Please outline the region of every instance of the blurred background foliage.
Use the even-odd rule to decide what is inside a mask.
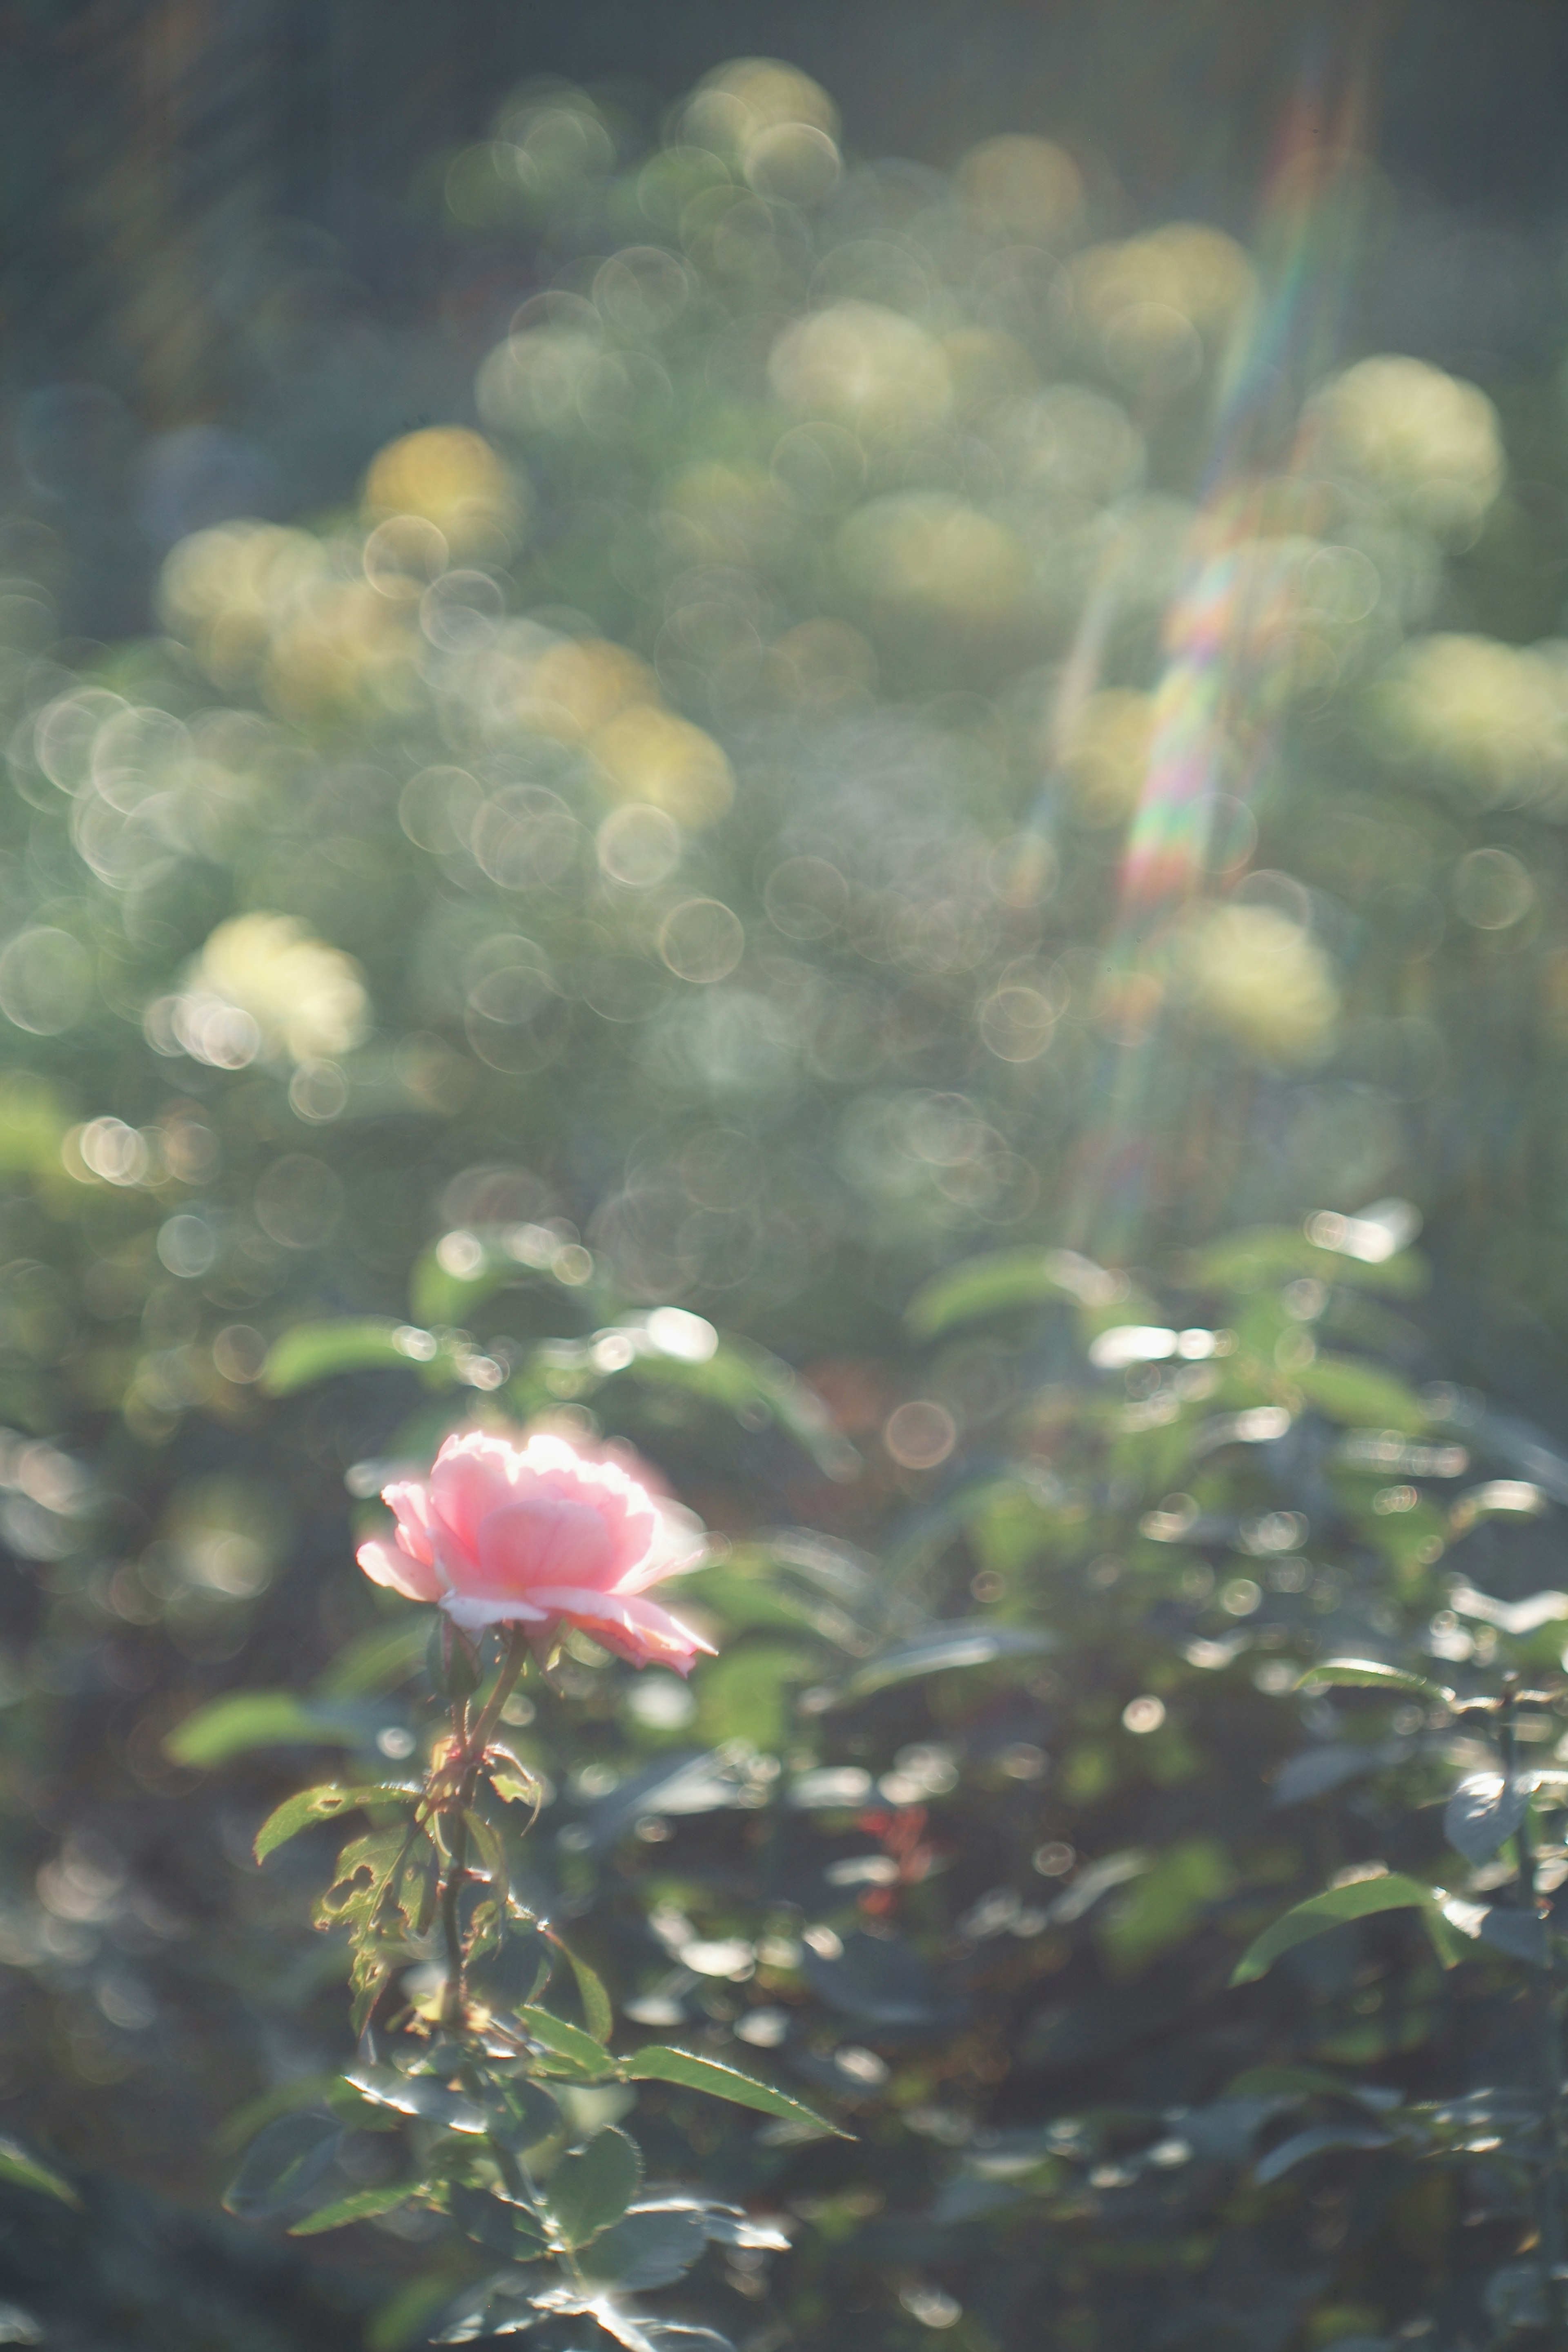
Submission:
[[[1465,1743],[1441,1709],[1291,1693],[1320,1652],[1556,1672],[1564,1424],[1568,453],[1558,148],[1531,140],[1552,58],[1546,13],[1500,6],[1485,61],[1442,8],[1350,46],[1322,10],[986,11],[850,10],[605,12],[549,34],[478,7],[463,39],[433,10],[21,11],[13,43],[8,488],[0,546],[4,1265],[0,1265],[0,2075],[10,2128],[80,2185],[79,2211],[0,2188],[0,2333],[75,2347],[413,2346],[465,2277],[463,2253],[403,2212],[300,2247],[225,2220],[217,2199],[257,2123],[320,2096],[348,2055],[342,1952],[306,1925],[323,1856],[307,1839],[256,1871],[255,1826],[311,1769],[416,1752],[423,1626],[350,1565],[383,1470],[465,1419],[550,1412],[634,1441],[718,1534],[685,1603],[720,1643],[688,1687],[578,1648],[508,1718],[552,1791],[524,1881],[603,1973],[627,2034],[680,2029],[833,2107],[857,2141],[805,2141],[644,2091],[637,2128],[663,2171],[717,2179],[788,2225],[789,2255],[737,2247],[685,2282],[686,2309],[742,2346],[1389,2347],[1530,2340],[1511,2270],[1528,2226],[1501,2139],[1423,2170],[1377,2117],[1528,2080],[1497,1955],[1445,1973],[1407,1919],[1343,1928],[1242,1993],[1225,1983],[1257,1927],[1341,1870],[1444,1867],[1429,1800]],[[723,64],[747,31],[793,62]]]

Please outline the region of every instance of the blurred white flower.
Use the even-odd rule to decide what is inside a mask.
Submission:
[[[1521,648],[1479,636],[1448,634],[1416,640],[1403,650],[1373,692],[1373,720],[1377,746],[1390,760],[1421,767],[1485,803],[1529,801],[1568,778],[1568,668],[1535,649]]]
[[[1212,907],[1197,916],[1178,938],[1176,953],[1176,982],[1196,1017],[1206,1026],[1225,1034],[1254,1058],[1271,1063],[1305,1063],[1320,1059],[1330,1050],[1339,1010],[1339,992],[1329,957],[1307,930],[1270,907],[1241,904]]]
[[[1322,471],[1368,489],[1441,538],[1469,540],[1503,486],[1505,460],[1497,411],[1479,387],[1412,357],[1380,356],[1363,361],[1333,379],[1315,396],[1308,410],[1312,460]]]
[[[361,1042],[370,1026],[371,1009],[359,965],[346,954],[313,937],[297,919],[254,912],[233,919],[217,927],[188,970],[184,990],[169,1008],[169,1024],[179,1045],[195,1058],[220,1066],[240,1067],[259,1056],[304,1064],[341,1055]]]

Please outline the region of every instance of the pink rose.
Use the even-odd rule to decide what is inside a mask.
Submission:
[[[502,1622],[537,1627],[538,1646],[549,1646],[560,1624],[574,1625],[639,1666],[661,1663],[685,1675],[695,1654],[713,1647],[644,1594],[649,1587],[695,1563],[702,1549],[702,1528],[691,1516],[653,1491],[654,1475],[625,1448],[590,1450],[556,1433],[536,1430],[512,1438],[477,1430],[446,1439],[425,1482],[401,1480],[382,1491],[397,1521],[393,1539],[361,1544],[357,1558],[366,1574],[417,1601],[436,1602],[468,1632]]]

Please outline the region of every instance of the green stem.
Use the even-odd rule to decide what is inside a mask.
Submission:
[[[1568,2352],[1568,2303],[1564,2297],[1562,2188],[1564,2152],[1562,2112],[1563,2051],[1549,1941],[1547,1968],[1535,1971],[1532,1995],[1545,2107],[1545,2145],[1537,2175],[1538,2228],[1542,2256],[1547,2275],[1546,2296],[1552,2352]],[[1516,1704],[1518,1677],[1506,1677],[1500,1722],[1500,1743],[1505,1790],[1514,1787],[1518,1758]],[[1532,1916],[1537,1916],[1536,1853],[1528,1805],[1516,1837],[1520,1903]]]
[[[453,1709],[454,1743],[465,1768],[455,1807],[442,1806],[447,1816],[451,1857],[442,1892],[442,1921],[447,1957],[447,1977],[441,2021],[448,2032],[460,2032],[465,2005],[464,1958],[458,1906],[466,1871],[468,1832],[465,1814],[474,1799],[478,1767],[506,1703],[519,1678],[528,1655],[528,1639],[523,1626],[514,1625],[509,1628],[508,1645],[488,1700],[470,1729],[467,1700],[457,1701]]]
[[[447,1833],[452,1850],[442,1894],[442,1922],[447,1957],[447,1977],[442,2009],[442,2024],[451,2032],[460,2032],[465,2005],[464,1961],[458,1905],[466,1869],[468,1830],[463,1811],[449,1817]]]
[[[480,1759],[521,1674],[528,1654],[528,1643],[525,1627],[514,1623],[509,1629],[508,1645],[495,1685],[468,1739],[467,1746],[476,1763]]]

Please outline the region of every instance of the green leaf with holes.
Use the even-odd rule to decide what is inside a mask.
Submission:
[[[267,1818],[257,1833],[253,1849],[258,1863],[312,1823],[336,1818],[345,1812],[382,1805],[413,1805],[422,1792],[417,1785],[379,1783],[347,1789],[329,1783],[300,1792],[279,1806]]]

